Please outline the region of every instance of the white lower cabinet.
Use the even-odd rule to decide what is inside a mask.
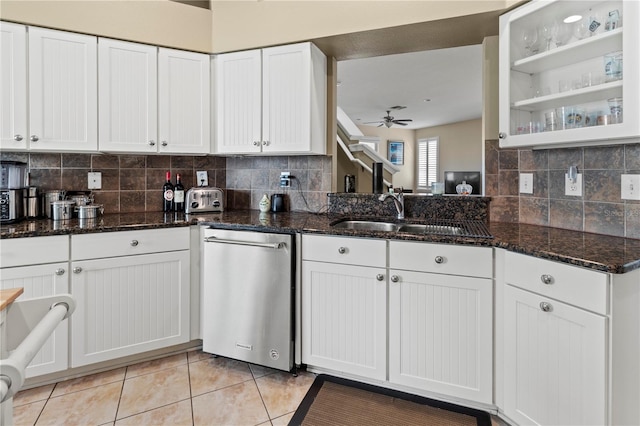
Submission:
[[[389,247],[389,381],[426,391],[488,404],[492,404],[493,358],[493,310],[492,249],[439,244],[391,241]]]
[[[379,380],[386,380],[386,308],[387,300],[385,258],[386,242],[382,240],[302,235],[302,362],[308,365]],[[346,264],[353,263],[378,263],[378,267]]]
[[[2,261],[2,269],[0,269],[0,289],[17,288],[22,287],[25,292],[16,300],[21,301],[31,299],[69,293],[69,265],[68,261],[69,243],[69,236],[51,236],[2,240],[0,247],[0,257]],[[29,378],[65,370],[69,367],[68,358],[68,320],[63,320],[56,328],[54,332],[26,369],[26,377]],[[11,333],[11,324],[7,324],[7,333]]]
[[[391,269],[389,273],[389,381],[415,388],[488,404],[492,403],[492,280],[486,279],[398,270]]]
[[[190,279],[189,227],[175,229],[120,232],[72,236],[73,255],[87,258],[72,261],[71,291],[77,301],[77,308],[71,319],[71,366],[76,367],[188,342],[190,334]],[[90,258],[98,254],[106,255],[110,254],[117,257]]]
[[[608,412],[608,320],[607,314],[608,274],[508,252],[505,256],[504,314],[503,327],[504,336],[503,367],[504,394],[503,409],[506,416],[517,424],[562,425],[610,424]]]

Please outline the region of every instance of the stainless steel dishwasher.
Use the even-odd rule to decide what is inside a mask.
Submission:
[[[294,264],[295,251],[293,235],[211,229],[204,229],[203,268],[203,300],[202,309],[203,351],[214,354],[291,372],[293,366],[294,334],[293,330]]]

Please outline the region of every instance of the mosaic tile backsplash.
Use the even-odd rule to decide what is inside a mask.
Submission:
[[[491,219],[495,221],[516,222],[640,239],[640,201],[621,200],[621,174],[640,174],[640,143],[607,146],[537,150],[525,149],[500,149],[496,139],[485,143],[486,195],[491,197]],[[564,196],[564,175],[573,164],[583,176],[583,196]],[[534,173],[534,194],[519,194],[519,173]]]

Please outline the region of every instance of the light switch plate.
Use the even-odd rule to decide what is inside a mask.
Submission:
[[[520,193],[529,194],[533,194],[533,173],[520,173],[519,176],[519,191]]]
[[[102,185],[101,172],[88,172],[88,189],[92,190],[94,189],[98,190],[101,189]]]
[[[570,196],[582,196],[582,173],[578,173],[577,178],[575,183],[570,180],[567,173],[565,175],[565,195]]]
[[[197,186],[205,187],[208,186],[208,172],[206,171],[196,171],[197,180],[196,185]]]
[[[621,174],[621,198],[628,200],[640,200],[640,175],[626,174]]]

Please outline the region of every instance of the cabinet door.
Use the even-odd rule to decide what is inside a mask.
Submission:
[[[100,150],[123,152],[145,152],[154,153],[158,151],[157,122],[157,47],[115,40],[100,38],[98,43],[99,53],[99,144]]]
[[[69,283],[68,262],[54,264],[36,265],[2,269],[0,273],[0,288],[3,289],[20,287],[24,288],[24,292],[18,300],[23,300],[69,293]],[[63,320],[56,328],[53,334],[51,335],[26,369],[26,377],[28,378],[65,370],[69,367],[68,352],[68,320]],[[11,332],[10,323],[7,332]]]
[[[97,147],[97,43],[96,37],[58,31],[29,27],[29,85],[30,149],[48,151],[95,151]]]
[[[262,109],[261,99],[262,93],[261,72],[261,50],[251,50],[249,51],[218,55],[214,59],[215,85],[214,89],[215,97],[215,152],[220,153],[256,153],[261,151],[262,142],[261,131]]]
[[[323,151],[325,143],[324,139],[326,123],[324,116],[326,109],[326,59],[312,43],[300,43],[263,49],[263,113],[262,130],[263,152],[283,152],[294,153]]]
[[[492,400],[492,347],[493,343],[492,324],[492,280],[486,279],[398,270],[390,270],[389,311],[389,378],[391,382],[425,390],[490,404]]]
[[[0,22],[0,149],[18,149],[23,150],[27,148],[27,80],[26,39],[26,27],[22,25]]]
[[[500,17],[499,86],[500,147],[582,145],[586,142],[608,144],[636,139],[640,133],[640,101],[640,79],[637,71],[640,64],[640,56],[637,44],[640,37],[640,3],[633,1],[596,1],[578,0],[574,1],[539,1],[531,2]],[[622,73],[606,74],[607,55],[618,53],[625,55],[621,63]],[[539,36],[537,42],[525,44],[524,34],[540,34],[544,24],[551,34],[555,33],[548,41]],[[584,19],[574,24],[567,24],[562,21],[570,15],[581,15]],[[612,13],[618,13],[621,20],[614,27],[610,22]],[[616,103],[624,102],[621,108],[612,107],[614,98]],[[611,115],[616,110],[622,113],[616,120]],[[562,39],[563,32],[568,38]]]
[[[314,366],[380,380],[386,380],[386,290],[385,269],[316,262],[302,261],[302,362]]]
[[[505,289],[505,308],[504,369],[505,387],[504,392],[505,414],[519,424],[560,425],[602,425],[607,423],[606,407],[607,403],[606,381],[606,318],[508,285]]]
[[[210,152],[210,55],[160,48],[158,57],[159,111],[159,138],[160,142],[159,151],[165,153],[198,153],[205,154]]]
[[[173,252],[72,262],[71,292],[77,301],[77,307],[71,319],[71,366],[75,367],[108,360],[183,343],[189,341],[189,307],[190,283],[189,250]]]

